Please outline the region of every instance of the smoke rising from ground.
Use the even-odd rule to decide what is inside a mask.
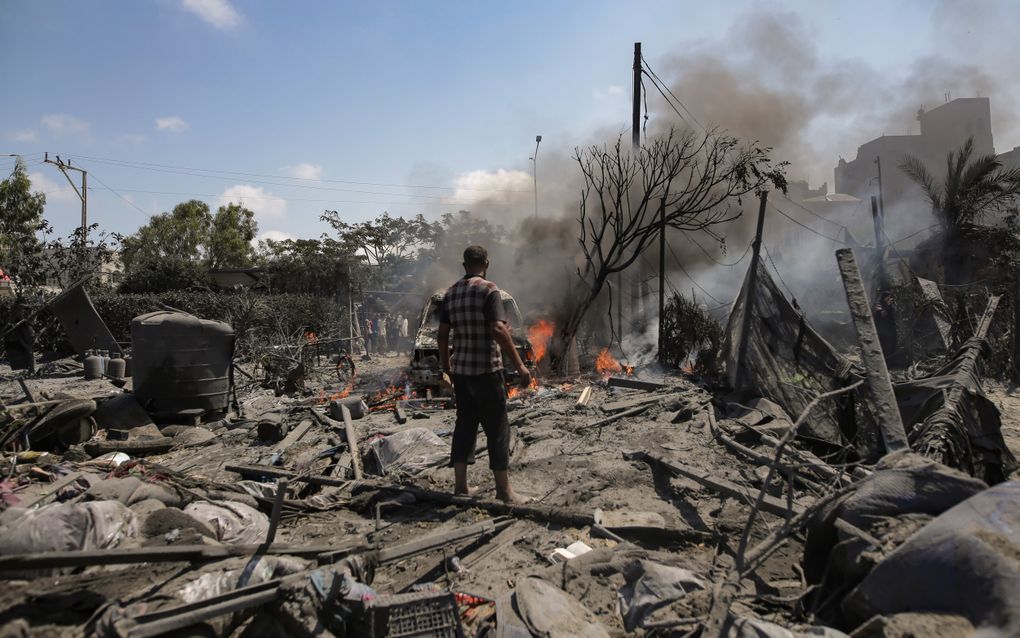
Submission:
[[[917,59],[904,68],[888,72],[851,57],[833,60],[822,57],[808,24],[795,13],[757,9],[736,18],[730,30],[717,39],[676,45],[664,55],[651,52],[667,48],[658,43],[644,43],[649,65],[706,128],[716,126],[736,136],[772,147],[774,161],[789,161],[789,180],[807,180],[814,189],[825,183],[833,191],[833,168],[841,156],[852,161],[859,145],[880,135],[918,133],[917,110],[923,105],[930,110],[950,97],[990,97],[998,152],[1020,143],[1013,107],[1020,92],[1011,64],[1015,57],[1002,55],[1002,44],[1013,41],[1017,19],[992,6],[945,2],[934,7],[932,30],[942,41],[939,54]],[[534,199],[524,186],[532,165],[520,166],[514,176],[517,193],[475,197],[472,211],[515,232],[516,245],[496,250],[503,285],[542,308],[562,298],[576,272],[578,194],[582,183],[572,150],[545,144],[538,158],[539,222],[533,219]],[[728,267],[742,256],[752,237],[757,203],[745,200],[743,218],[715,231],[726,237],[723,248],[705,233],[670,233],[667,260],[672,286],[712,307],[727,305],[737,292],[750,258]],[[808,231],[792,250],[782,240],[796,225],[769,210],[765,242],[770,251],[763,256],[777,281],[810,310],[842,306],[842,291],[832,252],[840,246]],[[648,107],[647,136],[660,135],[671,126],[699,127],[688,116],[683,122],[646,79]],[[934,223],[925,204],[887,211],[899,236]],[[586,143],[612,143],[620,134],[629,139],[629,130],[594,130]],[[659,259],[654,248],[633,268],[636,277],[654,270]],[[840,235],[839,229],[800,213],[797,217],[830,238]],[[770,200],[786,211],[797,211],[778,193],[771,193]],[[864,201],[854,214],[870,219],[870,209]],[[861,36],[867,32],[867,17],[862,15]],[[630,113],[620,113],[621,124],[628,121]],[[870,243],[874,237],[866,235],[856,239]]]

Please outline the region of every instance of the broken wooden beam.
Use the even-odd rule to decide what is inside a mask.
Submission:
[[[299,424],[274,446],[274,451],[282,452],[302,439],[308,432],[313,424],[312,420],[305,419],[298,423]]]
[[[84,567],[102,565],[172,562],[193,562],[219,560],[226,558],[259,553],[305,557],[314,557],[324,553],[352,552],[368,548],[363,541],[345,546],[311,546],[303,547],[284,544],[258,545],[251,544],[237,545],[190,545],[120,548],[96,550],[62,551],[53,551],[0,556],[0,572],[71,567]]]
[[[629,377],[610,377],[607,381],[608,387],[615,387],[648,391],[653,391],[665,388],[667,384],[640,380]]]
[[[651,453],[638,454],[646,460],[662,466],[675,474],[694,481],[705,487],[725,496],[736,498],[746,502],[753,502],[757,495],[757,491],[722,479],[706,476],[690,470],[678,464]],[[765,511],[784,518],[801,513],[804,508],[798,504],[791,502],[789,508],[786,501],[778,498],[766,495],[762,501],[761,509]]]
[[[408,419],[405,408],[403,407],[402,402],[398,402],[394,407],[394,413],[397,423],[402,425],[406,423]]]
[[[89,441],[83,444],[84,450],[93,458],[113,452],[122,452],[129,455],[138,457],[143,456],[161,454],[168,452],[176,445],[171,437],[153,437],[151,438],[141,438],[124,441],[109,440],[103,441]]]
[[[589,385],[584,388],[575,404],[575,408],[582,408],[587,407],[588,403],[590,402],[593,390],[592,386]]]
[[[237,473],[246,478],[256,479],[269,478],[286,478],[290,480],[305,482],[314,485],[340,487],[347,487],[351,481],[316,475],[299,475],[293,472],[269,465],[226,465],[223,470]]]
[[[620,419],[626,417],[638,415],[647,410],[651,405],[651,403],[646,403],[618,413],[582,427],[590,428],[599,427],[603,427]]]
[[[350,411],[346,405],[341,405],[340,411],[344,422],[347,443],[351,454],[353,475],[355,480],[362,480],[363,476],[362,465],[358,445],[357,432]]]
[[[655,396],[642,395],[637,397],[630,397],[615,401],[605,403],[601,405],[601,410],[608,414],[612,414],[628,410],[629,409],[641,406],[647,406],[653,403],[660,401],[663,397]]]
[[[850,313],[860,345],[861,359],[866,371],[866,390],[863,394],[866,406],[878,424],[886,453],[910,448],[878,336],[871,307],[851,248],[836,250],[836,258],[846,293]]]

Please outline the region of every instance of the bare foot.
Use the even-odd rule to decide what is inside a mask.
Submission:
[[[512,490],[504,494],[497,493],[497,498],[502,501],[510,505],[525,505],[533,500],[528,497],[519,495]]]
[[[459,496],[472,497],[476,495],[478,491],[478,487],[468,487],[466,491],[458,490],[454,490],[454,496]]]

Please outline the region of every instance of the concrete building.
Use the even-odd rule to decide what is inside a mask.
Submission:
[[[836,190],[865,200],[877,192],[877,159],[881,161],[883,194],[887,216],[891,216],[901,206],[924,206],[920,190],[899,167],[907,155],[918,157],[940,179],[944,170],[947,154],[956,150],[971,136],[974,140],[974,155],[994,154],[994,149],[991,126],[990,103],[989,98],[958,98],[930,110],[920,109],[917,116],[921,128],[918,135],[884,135],[859,146],[855,160],[840,159],[834,173]]]

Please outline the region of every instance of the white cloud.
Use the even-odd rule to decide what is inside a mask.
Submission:
[[[321,165],[306,163],[300,163],[293,166],[285,166],[283,170],[291,177],[299,179],[310,180],[321,180],[323,169]]]
[[[88,133],[89,127],[88,123],[80,119],[70,115],[64,114],[48,114],[41,117],[41,121],[50,131],[53,135],[58,137],[68,135],[84,135]]]
[[[296,239],[296,236],[282,231],[273,229],[265,231],[259,234],[252,242],[253,245],[257,245],[259,241],[268,240],[277,241],[292,240]]]
[[[454,183],[456,190],[452,199],[464,203],[471,203],[485,200],[494,201],[512,201],[513,197],[532,193],[533,179],[531,174],[523,171],[499,169],[495,171],[478,170],[460,174],[455,178]]]
[[[223,30],[230,30],[238,26],[241,21],[241,14],[230,4],[229,0],[182,0],[182,8],[192,13],[216,28]]]
[[[36,131],[29,129],[25,129],[8,133],[7,137],[13,141],[18,142],[35,142],[37,138]]]
[[[31,187],[32,192],[40,192],[46,193],[47,203],[79,203],[80,201],[71,187],[66,181],[58,182],[52,179],[42,172],[31,172],[28,176],[32,186]]]
[[[248,184],[237,184],[224,190],[219,199],[219,205],[225,205],[231,203],[241,204],[254,212],[259,221],[283,221],[286,217],[287,202],[283,199],[274,195],[263,188]]]
[[[156,130],[161,131],[166,131],[174,133],[181,133],[187,130],[191,126],[179,116],[173,115],[174,116],[161,117],[155,118]]]

